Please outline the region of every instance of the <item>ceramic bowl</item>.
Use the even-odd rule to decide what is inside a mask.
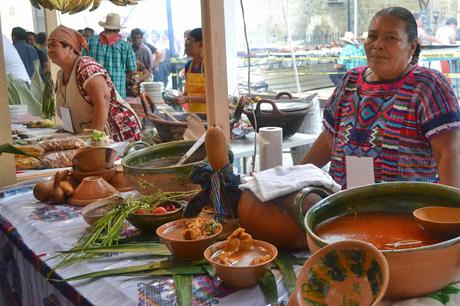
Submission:
[[[212,260],[213,253],[214,254],[225,247],[226,241],[217,242],[206,249],[204,253],[204,256],[209,263],[214,267],[216,274],[222,281],[231,287],[236,288],[246,288],[255,285],[262,278],[266,271],[270,266],[272,262],[277,256],[278,252],[275,246],[267,242],[259,240],[253,240],[255,245],[262,247],[269,251],[272,255],[271,259],[263,263],[257,265],[241,266],[229,266],[221,264]]]
[[[417,182],[391,182],[365,186],[342,191],[325,198],[311,207],[305,217],[304,222],[307,232],[307,242],[312,254],[328,244],[315,234],[315,226],[321,222],[339,216],[352,213],[366,212],[405,212],[410,214],[416,209],[427,206],[431,206],[435,203],[440,206],[460,207],[460,190],[452,187],[436,184]],[[460,236],[431,245],[407,249],[387,250],[382,251],[388,262],[391,277],[385,298],[392,299],[402,299],[428,295],[439,290],[457,279],[460,274]],[[295,201],[302,201],[301,191]]]
[[[168,202],[168,203],[161,204],[158,206],[174,205],[177,209],[173,211],[160,214],[138,214],[132,213],[127,216],[127,220],[134,226],[143,232],[148,233],[155,233],[158,227],[164,224],[178,219],[182,217],[183,212],[183,208],[181,204],[177,203]]]
[[[202,239],[191,240],[179,239],[173,239],[166,235],[167,232],[176,228],[181,228],[185,226],[186,219],[181,219],[174,221],[161,225],[156,231],[157,236],[159,236],[161,241],[165,244],[173,255],[180,259],[187,260],[198,260],[204,258],[204,252],[208,247],[214,243],[219,235],[222,231],[222,225],[217,222],[218,229],[215,234]]]
[[[72,158],[73,169],[85,172],[90,172],[105,169],[109,169],[113,167],[117,154],[115,150],[111,148],[105,147],[87,147],[89,148],[84,148],[78,151],[78,153]]]
[[[450,238],[460,236],[460,208],[451,207],[435,206],[430,206],[426,207],[423,207],[416,210],[413,213],[420,225],[428,232],[436,236]]]
[[[113,166],[112,168],[93,171],[83,171],[75,169],[72,169],[71,173],[71,177],[75,180],[76,183],[80,183],[85,177],[98,176],[102,177],[107,182],[111,180],[114,176],[116,172],[117,168],[117,166]]]
[[[120,204],[124,201],[122,197],[115,195],[115,196],[98,200],[84,207],[82,211],[82,215],[84,220],[90,225],[94,224],[96,222],[101,218],[111,211],[114,207]]]
[[[85,206],[88,204],[100,199],[109,197],[119,193],[118,191],[101,177],[95,176],[91,176],[89,177],[85,177],[79,185],[75,190],[72,196],[69,200],[69,204],[80,206]]]
[[[370,244],[362,241],[349,240],[330,244],[324,247],[314,254],[306,261],[297,277],[295,294],[298,305],[377,305],[384,295],[388,285],[389,279],[389,271],[388,264],[384,256],[377,248]]]
[[[159,189],[163,191],[187,191],[200,189],[200,186],[192,183],[189,178],[193,165],[204,159],[206,155],[204,146],[201,146],[189,159],[186,164],[179,166],[174,165],[187,151],[196,141],[174,141],[153,146],[130,153],[122,159],[122,164],[125,176],[129,184],[136,190],[143,194],[149,195],[155,192]]]

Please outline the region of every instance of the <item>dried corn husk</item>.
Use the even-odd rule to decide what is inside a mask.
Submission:
[[[35,146],[29,145],[27,146],[14,146],[18,149],[22,151],[31,155],[32,156],[27,156],[16,154],[15,158],[16,170],[23,170],[36,169],[42,166],[40,159],[44,156],[44,149],[39,146]]]

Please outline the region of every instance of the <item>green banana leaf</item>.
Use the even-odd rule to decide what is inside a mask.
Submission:
[[[106,247],[99,247],[79,249],[73,249],[65,251],[59,251],[59,253],[65,253],[63,254],[74,253],[99,254],[106,253],[148,253],[153,255],[164,256],[172,255],[165,245],[161,243],[132,243],[130,244],[124,244]]]
[[[191,275],[175,274],[174,273],[173,278],[176,288],[176,294],[178,298],[180,305],[185,306],[193,305],[192,304],[192,282],[193,276]]]
[[[0,144],[0,156],[4,153],[14,154],[27,156],[32,157],[39,159],[35,156],[28,153],[19,149],[12,145],[8,143],[4,143],[6,144]]]
[[[275,259],[275,263],[280,271],[282,273],[285,284],[290,294],[295,290],[296,276],[292,266],[291,257],[289,253],[285,251],[280,251],[278,254],[277,258]]]
[[[278,303],[278,294],[276,281],[275,277],[271,271],[272,270],[267,270],[264,275],[263,277],[258,283],[265,297],[267,302],[271,305],[277,305]]]
[[[9,103],[11,105],[18,105],[20,104],[27,105],[27,112],[35,116],[41,116],[42,112],[42,106],[43,94],[45,89],[45,85],[39,73],[39,62],[37,59],[34,64],[36,71],[32,77],[30,86],[23,81],[16,78],[11,75],[7,75],[7,83]]]

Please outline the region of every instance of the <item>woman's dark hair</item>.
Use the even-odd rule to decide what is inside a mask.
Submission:
[[[37,35],[37,43],[40,44],[45,44],[46,42],[46,33],[44,32],[39,32]]]
[[[140,29],[139,28],[135,28],[131,31],[131,35],[132,37],[135,36],[139,35],[143,37],[144,36],[144,32]]]
[[[401,7],[391,7],[380,10],[374,16],[371,21],[371,25],[374,20],[378,17],[389,15],[397,17],[403,20],[406,26],[405,30],[408,36],[409,43],[416,41],[417,43],[415,51],[412,57],[411,64],[415,65],[418,61],[421,49],[420,47],[420,43],[417,41],[418,37],[417,25],[416,20],[414,16],[410,11],[405,8]]]
[[[14,27],[12,30],[12,36],[13,36],[18,40],[25,40],[27,35],[27,34],[26,30],[20,27]]]
[[[37,36],[34,32],[28,31],[30,32],[26,32],[26,37],[29,36],[33,36],[36,40]]]

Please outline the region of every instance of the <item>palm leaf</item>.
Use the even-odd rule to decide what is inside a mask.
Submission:
[[[280,251],[278,254],[277,258],[275,259],[275,263],[279,269],[282,274],[287,288],[289,293],[291,294],[294,290],[295,289],[296,277],[292,264],[289,253],[284,251]]]
[[[276,280],[271,270],[267,270],[264,275],[263,277],[258,283],[267,301],[270,305],[277,305],[278,303],[278,293],[277,289]]]
[[[50,280],[58,282],[67,281],[72,281],[91,278],[96,278],[116,276],[123,275],[131,275],[135,274],[138,275],[142,272],[147,272],[146,275],[148,275],[156,269],[169,269],[174,268],[181,269],[179,268],[185,269],[182,271],[192,271],[191,274],[203,274],[206,272],[202,267],[199,271],[199,273],[193,271],[198,271],[193,267],[199,266],[206,263],[205,259],[191,262],[186,262],[174,259],[170,257],[169,259],[163,260],[141,265],[126,267],[111,269],[83,274],[61,280],[53,279]]]
[[[132,243],[130,244],[124,244],[104,247],[82,248],[75,248],[70,250],[64,251],[60,251],[60,253],[68,254],[69,253],[83,253],[90,254],[113,253],[148,253],[153,255],[164,256],[172,255],[165,245],[161,243]]]
[[[49,280],[59,282],[68,281],[72,281],[85,279],[92,278],[97,278],[130,274],[134,274],[134,273],[156,269],[163,268],[171,268],[171,261],[167,260],[155,262],[152,263],[134,266],[118,268],[82,274],[62,280],[52,279]]]
[[[176,294],[178,298],[180,305],[185,306],[192,305],[192,282],[193,276],[191,275],[175,274],[174,273],[173,278],[176,288]]]
[[[216,276],[215,270],[211,265],[207,264],[203,264],[205,265],[202,265],[204,269],[205,269],[209,276],[213,277],[214,279]]]
[[[142,276],[151,276],[172,275],[178,274],[187,275],[193,275],[206,274],[206,271],[204,267],[204,266],[199,265],[195,266],[186,265],[188,266],[178,266],[167,268],[162,268],[142,273]],[[136,273],[137,276],[140,273]]]

